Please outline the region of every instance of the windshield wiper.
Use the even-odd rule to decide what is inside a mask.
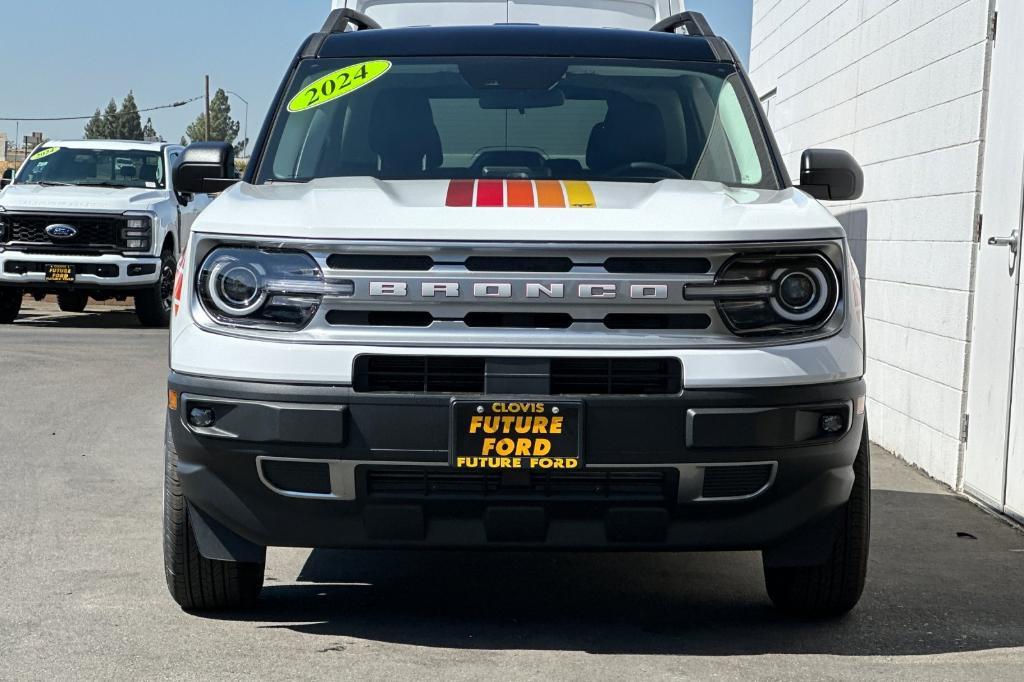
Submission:
[[[34,183],[25,183],[28,184],[36,184],[42,186],[75,186],[75,184],[61,181],[41,181]]]
[[[100,187],[123,188],[129,188],[130,186],[122,184],[113,183],[107,182],[90,182],[88,183],[76,183],[77,186],[84,187]]]

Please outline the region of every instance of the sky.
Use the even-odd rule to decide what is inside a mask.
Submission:
[[[321,26],[330,8],[329,0],[83,0],[1,0],[0,25],[3,30],[3,59],[0,63],[0,118],[88,116],[114,98],[119,103],[131,89],[140,108],[155,107],[203,95],[204,75],[211,75],[211,87],[231,90],[249,102],[249,138],[255,138],[291,58],[302,41]],[[687,9],[704,12],[717,33],[729,39],[745,61],[749,52],[752,0],[686,0]],[[202,112],[201,100],[182,107],[142,114],[151,117],[158,133],[171,142],[179,140],[188,124]],[[86,121],[54,122],[21,122],[20,136],[38,130],[50,138],[80,138]],[[245,126],[245,104],[232,96],[233,115]],[[17,125],[12,121],[0,121],[0,129],[14,142]]]

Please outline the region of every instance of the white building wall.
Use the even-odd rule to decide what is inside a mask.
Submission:
[[[866,169],[866,191],[861,201],[831,207],[847,228],[865,282],[871,438],[950,485],[958,486],[961,456],[960,435],[969,354],[973,248],[980,185],[979,177],[990,0],[754,0],[751,75],[760,96],[770,95],[769,116],[793,179],[798,178],[800,153],[810,147],[849,149]]]

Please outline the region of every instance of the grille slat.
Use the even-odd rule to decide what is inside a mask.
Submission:
[[[467,329],[512,329],[567,330],[578,324],[599,324],[610,330],[626,331],[631,330],[707,330],[711,325],[711,317],[705,314],[609,314],[600,322],[587,319],[576,319],[568,313],[508,312],[472,312],[461,318],[438,317],[427,311],[371,310],[331,310],[326,313],[326,322],[333,326],[356,327],[391,327],[426,328],[437,322],[463,323]]]

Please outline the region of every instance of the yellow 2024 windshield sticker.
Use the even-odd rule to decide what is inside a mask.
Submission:
[[[287,111],[297,113],[312,109],[346,96],[382,77],[392,68],[392,62],[385,60],[375,60],[349,66],[322,77],[307,86],[290,101]]]
[[[59,151],[61,149],[58,147],[51,147],[42,150],[31,156],[30,160],[34,161],[42,159],[47,157]]]

